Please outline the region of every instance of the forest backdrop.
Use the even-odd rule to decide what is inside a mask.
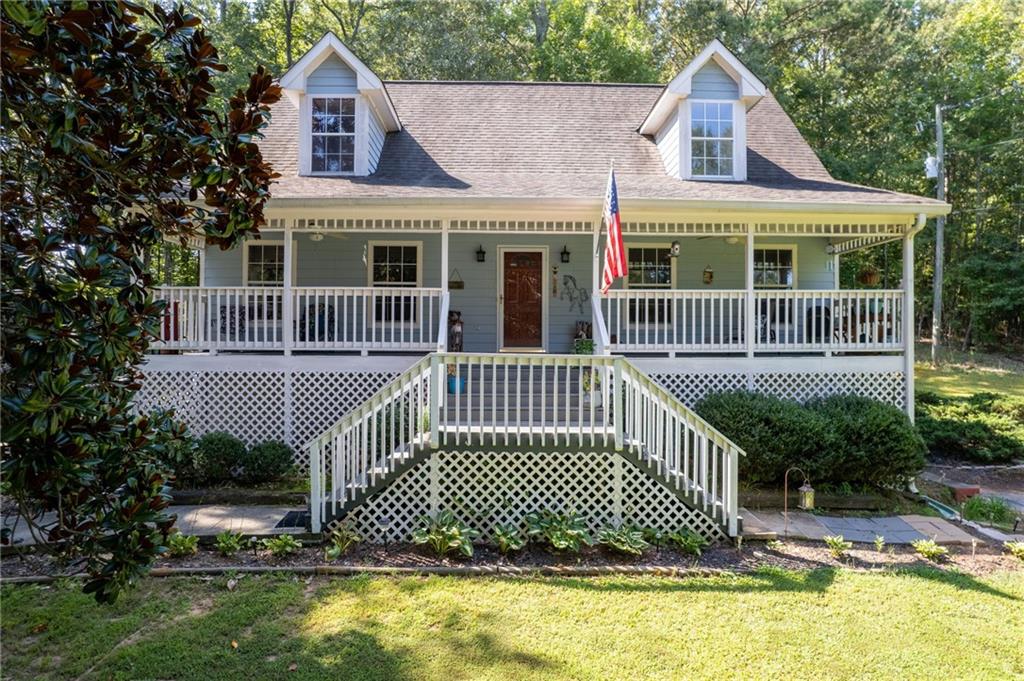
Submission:
[[[531,80],[634,82],[668,82],[711,38],[720,37],[773,91],[832,174],[839,179],[934,197],[936,180],[925,179],[924,158],[935,150],[934,106],[945,103],[947,198],[954,207],[947,221],[944,326],[954,345],[976,344],[1019,354],[1024,336],[1024,0],[857,0],[851,3],[826,0],[444,0],[190,0],[185,4],[201,17],[230,70],[219,76],[221,92],[233,92],[260,63],[280,75],[328,30],[332,30],[384,79]],[[930,329],[935,227],[931,224],[917,239],[917,302],[919,337]],[[899,243],[843,258],[843,286],[853,286],[856,272],[869,260],[884,273],[883,283],[899,285]]]

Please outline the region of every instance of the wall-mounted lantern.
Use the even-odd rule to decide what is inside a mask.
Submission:
[[[671,243],[670,248],[670,257],[674,258],[679,256],[681,251],[681,246],[680,241],[676,240]]]
[[[476,258],[477,262],[485,262],[486,258],[486,252],[480,244],[476,252]]]
[[[570,263],[570,253],[568,250],[566,245],[563,245],[563,248],[560,253],[562,263]]]
[[[711,265],[709,263],[703,271],[702,280],[704,285],[711,285],[713,282],[714,273]]]

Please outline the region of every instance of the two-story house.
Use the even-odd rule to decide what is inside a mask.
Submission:
[[[195,431],[228,430],[248,440],[280,438],[297,447],[299,465],[311,472],[313,527],[349,516],[370,536],[402,535],[419,514],[460,503],[496,523],[537,502],[589,506],[595,515],[660,522],[682,519],[710,535],[737,533],[736,448],[688,409],[708,391],[743,388],[799,399],[836,393],[865,394],[913,410],[913,240],[928,218],[950,210],[935,200],[846,183],[833,179],[762,81],[716,40],[667,85],[581,83],[382,81],[333,34],[327,34],[279,80],[286,96],[276,106],[261,149],[278,172],[261,237],[230,251],[204,250],[199,287],[163,287],[168,312],[147,371],[144,401],[174,407]],[[839,288],[839,261],[845,254],[893,242],[902,244],[903,278],[896,288]],[[605,232],[601,214],[610,167],[617,179],[629,275],[602,296],[598,288]],[[450,339],[449,317],[456,311],[462,331]]]

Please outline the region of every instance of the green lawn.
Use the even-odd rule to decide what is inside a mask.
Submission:
[[[894,573],[871,573],[822,569],[803,573],[772,571],[750,575],[681,580],[649,578],[561,579],[360,578],[306,581],[286,576],[244,577],[233,592],[225,588],[226,579],[149,579],[111,608],[97,605],[72,587],[5,587],[2,596],[4,678],[227,679],[483,679],[802,678],[1024,678],[1024,573],[1003,573],[982,580],[935,570]]]
[[[929,391],[947,397],[965,397],[982,392],[1020,396],[1024,395],[1024,362],[1001,356],[976,352],[964,353],[948,348],[944,350],[941,357],[943,363],[936,369],[927,361],[930,350],[928,345],[919,343],[915,349],[918,360],[915,369],[916,390]]]

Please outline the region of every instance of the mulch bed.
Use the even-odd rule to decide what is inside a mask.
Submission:
[[[154,565],[160,568],[283,568],[327,565],[378,568],[488,567],[493,566],[532,569],[576,566],[587,568],[642,566],[748,572],[763,568],[798,570],[841,567],[857,570],[895,569],[928,566],[979,576],[1001,571],[1024,571],[1024,563],[1003,551],[1002,547],[992,542],[970,547],[949,547],[949,557],[939,563],[930,563],[906,546],[888,546],[879,554],[872,545],[856,544],[844,559],[834,559],[821,543],[791,540],[784,542],[744,542],[742,550],[726,544],[712,546],[696,559],[669,548],[647,550],[643,556],[635,558],[619,556],[599,547],[588,547],[578,555],[553,553],[533,544],[510,558],[500,556],[492,546],[479,546],[470,560],[458,557],[436,558],[421,546],[402,543],[385,547],[377,545],[358,545],[338,561],[324,562],[322,547],[307,547],[288,557],[275,558],[266,551],[243,551],[228,559],[211,550],[201,548],[198,554],[187,558],[163,558]],[[0,573],[4,578],[40,575],[54,576],[64,574],[49,555],[34,553],[6,556],[0,563]]]

